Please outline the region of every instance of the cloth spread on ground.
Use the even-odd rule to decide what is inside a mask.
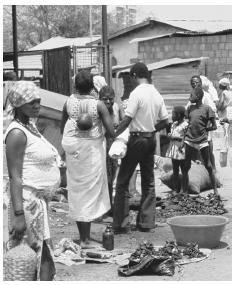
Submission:
[[[120,249],[116,249],[111,251],[108,251],[103,248],[95,249],[88,249],[82,250],[80,246],[72,241],[72,240],[68,238],[64,238],[55,246],[54,257],[54,261],[57,263],[61,263],[67,266],[78,265],[88,263],[110,263],[119,265],[125,272],[125,268],[128,268],[131,256],[133,254],[131,250]],[[211,252],[211,249],[199,249],[203,254],[203,256],[196,258],[188,258],[183,256],[181,259],[175,261],[175,265],[184,265],[190,263],[199,262],[204,260],[208,258]],[[155,262],[151,257],[148,261],[147,258],[144,262],[144,265],[153,262]],[[154,246],[153,248],[157,251],[163,246]],[[165,257],[160,261],[165,261],[169,259],[169,257]],[[156,256],[156,263],[159,262]]]
[[[118,265],[122,266],[128,263],[128,260],[131,254],[132,253],[125,250],[117,249],[110,251],[105,250],[104,248],[94,249],[88,249],[82,250],[80,246],[72,241],[72,240],[68,238],[64,238],[55,246],[54,257],[55,262],[64,264],[68,266],[74,265],[78,265],[88,263],[114,263]]]

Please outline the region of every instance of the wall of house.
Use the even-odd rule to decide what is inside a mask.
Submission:
[[[125,65],[130,64],[132,59],[138,58],[138,43],[129,44],[131,43],[129,43],[132,39],[145,37],[156,36],[171,33],[173,33],[177,31],[181,31],[182,29],[174,27],[164,24],[155,24],[153,27],[151,26],[146,27],[140,30],[135,30],[135,31],[125,35],[126,36],[121,36],[114,39],[110,39],[109,42],[110,48],[112,52],[112,56],[114,56],[115,57],[117,61],[117,65]]]
[[[215,84],[218,80],[218,74],[227,70],[232,70],[232,34],[226,34],[222,35],[205,35],[199,36],[179,37],[168,37],[150,40],[145,42],[139,42],[138,48],[139,58],[146,63],[157,62],[166,59],[176,57],[182,58],[203,57],[210,57],[207,61],[206,68],[206,74],[210,80],[212,80]]]

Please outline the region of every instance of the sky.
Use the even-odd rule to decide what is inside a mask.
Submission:
[[[160,5],[137,5],[138,13],[137,21],[140,22],[145,18],[154,15],[157,19],[176,20],[228,20],[232,21],[232,5],[228,6],[229,5],[167,5],[164,6]]]
[[[138,9],[138,13],[137,22],[141,22],[146,18],[154,15],[157,19],[178,20],[232,20],[232,0],[187,0],[119,0],[66,0],[30,0],[30,5],[38,5],[42,4],[51,5],[96,5],[108,5],[112,6],[117,5],[137,5]],[[24,0],[2,0],[3,5],[12,5],[10,4],[19,5],[28,5],[28,1]],[[107,8],[110,10],[111,6]]]

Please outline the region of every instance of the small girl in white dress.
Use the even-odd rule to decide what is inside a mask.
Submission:
[[[183,145],[185,133],[187,129],[188,126],[188,122],[184,120],[185,114],[185,107],[181,106],[175,106],[172,111],[172,120],[173,122],[170,133],[168,135],[170,139],[170,145],[167,151],[166,156],[172,159],[173,171],[173,181],[174,191],[178,192],[179,170],[180,167],[181,169],[182,174],[185,166],[184,164],[185,160],[185,153]],[[180,192],[183,192],[183,186],[181,182],[181,188]]]

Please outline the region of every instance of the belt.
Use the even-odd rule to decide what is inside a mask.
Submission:
[[[154,136],[155,132],[130,132],[130,135],[134,137],[142,137],[149,138]]]

